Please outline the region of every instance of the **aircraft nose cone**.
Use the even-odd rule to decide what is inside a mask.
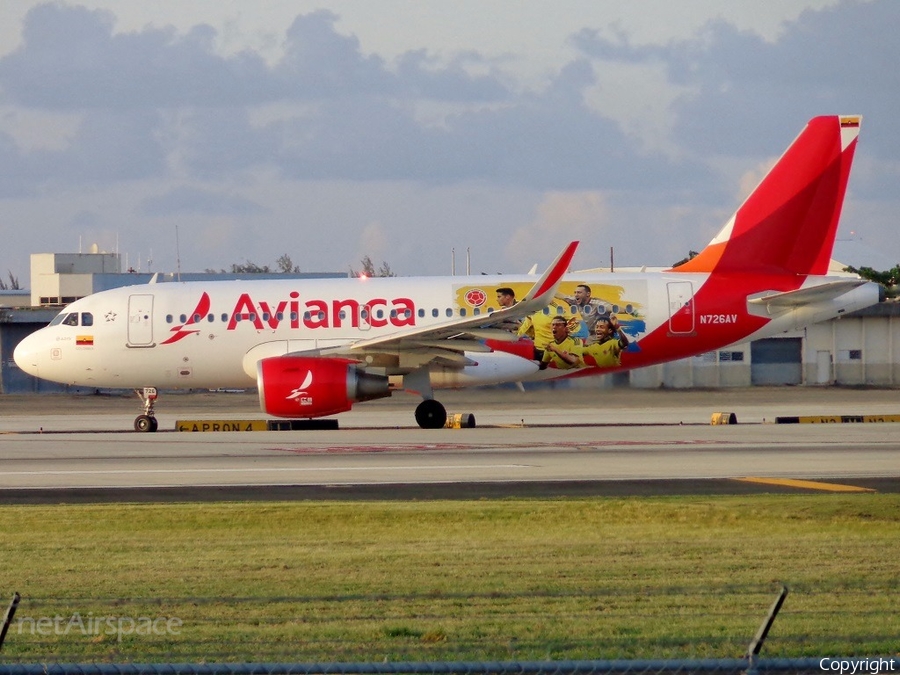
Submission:
[[[14,349],[13,358],[17,366],[23,371],[36,377],[38,376],[39,364],[38,339],[33,335],[29,335],[22,340]]]

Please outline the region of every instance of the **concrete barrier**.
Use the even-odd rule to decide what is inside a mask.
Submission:
[[[848,423],[879,423],[900,422],[900,414],[889,414],[887,415],[818,415],[796,416],[784,416],[776,417],[776,423],[781,424],[814,423],[819,424]]]

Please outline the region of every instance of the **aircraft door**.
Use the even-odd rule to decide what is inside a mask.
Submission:
[[[667,283],[669,310],[669,334],[686,336],[694,333],[695,319],[695,314],[693,298],[693,289],[691,281],[679,281]]]
[[[132,347],[154,347],[152,326],[153,302],[154,296],[150,294],[135,294],[129,296],[128,307],[128,327],[127,346]]]
[[[358,309],[358,322],[357,324],[360,331],[368,331],[371,327],[370,319],[371,311],[370,306],[366,305],[360,305]]]

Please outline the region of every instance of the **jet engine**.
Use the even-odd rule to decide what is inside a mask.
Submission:
[[[310,418],[336,414],[349,410],[353,403],[390,396],[388,377],[367,373],[358,368],[357,363],[348,359],[292,356],[278,356],[262,359],[257,364],[257,378],[261,410],[269,414],[287,418]]]

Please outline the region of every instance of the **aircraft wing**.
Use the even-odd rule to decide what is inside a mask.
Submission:
[[[517,304],[491,313],[449,320],[441,324],[402,330],[386,335],[360,340],[346,345],[318,350],[313,353],[322,356],[337,356],[359,359],[368,354],[407,352],[418,352],[423,356],[431,355],[436,359],[465,365],[466,359],[462,358],[462,351],[481,352],[492,351],[480,340],[489,339],[508,341],[516,340],[517,336],[507,330],[491,327],[502,322],[520,319],[541,310],[550,303],[573,257],[579,242],[575,241],[568,244],[540,278]]]
[[[868,282],[863,279],[842,279],[811,287],[785,292],[778,292],[749,299],[747,304],[776,308],[790,308],[834,298]]]

